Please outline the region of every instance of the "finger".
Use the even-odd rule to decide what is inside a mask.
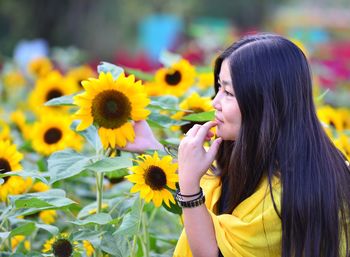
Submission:
[[[204,140],[204,139],[208,133],[211,128],[217,125],[218,124],[214,121],[210,121],[208,122],[207,122],[201,126],[196,135],[198,139],[203,140]]]
[[[208,132],[205,138],[205,141],[210,141],[211,139],[215,134],[213,132],[209,131]]]
[[[212,137],[215,135],[211,130],[209,130],[206,136],[207,137],[211,138]]]
[[[197,124],[196,124],[189,130],[188,131],[185,135],[186,136],[195,136],[200,128],[201,126]]]
[[[216,139],[215,139],[209,149],[207,153],[207,154],[211,160],[211,161],[215,161],[214,160],[219,149],[220,145],[222,141],[222,138],[220,137]]]
[[[207,137],[206,136],[205,141],[211,141],[211,137]]]

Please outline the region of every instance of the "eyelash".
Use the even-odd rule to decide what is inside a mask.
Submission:
[[[224,94],[227,96],[229,96],[234,97],[235,95],[226,90],[224,90]],[[219,83],[219,88],[218,86],[219,91],[220,91],[222,87]]]
[[[233,97],[235,96],[231,93],[225,90],[225,92],[224,90],[225,95]]]

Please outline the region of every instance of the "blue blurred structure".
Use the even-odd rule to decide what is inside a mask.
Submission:
[[[145,50],[152,60],[157,61],[161,52],[168,49],[173,48],[183,31],[184,25],[181,19],[175,15],[167,14],[155,14],[148,17],[141,21],[139,25],[139,41],[141,48]]]
[[[49,46],[46,40],[42,39],[37,39],[33,40],[21,40],[16,46],[14,50],[14,59],[17,64],[23,72],[27,72],[27,66],[29,62],[35,59],[40,57],[44,57],[48,56],[49,52]]]

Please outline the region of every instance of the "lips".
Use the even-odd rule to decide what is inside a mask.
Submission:
[[[216,114],[215,116],[215,120],[219,123],[223,123],[222,119],[220,119]]]

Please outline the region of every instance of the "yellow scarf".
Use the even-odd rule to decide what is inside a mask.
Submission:
[[[205,175],[201,181],[201,186],[205,192],[206,200],[206,205],[213,221],[218,246],[224,256],[228,257],[232,256],[237,257],[268,257],[281,256],[281,243],[282,241],[281,222],[274,208],[269,189],[267,177],[263,178],[256,190],[253,194],[238,205],[231,214],[216,215],[217,206],[221,193],[221,181],[219,177],[215,176]],[[187,240],[185,231],[183,230],[179,239],[174,253],[174,257],[193,257]],[[272,182],[273,193],[277,208],[280,210],[280,201],[281,187],[278,179],[274,178]]]

